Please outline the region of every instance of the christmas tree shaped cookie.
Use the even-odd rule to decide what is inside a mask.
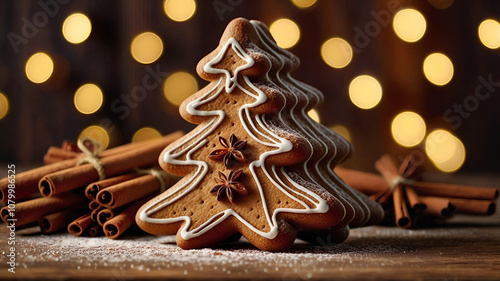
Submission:
[[[299,129],[301,134],[306,136],[308,140],[315,149],[312,157],[303,164],[311,177],[317,180],[323,186],[333,193],[341,197],[355,199],[349,202],[355,211],[352,219],[348,224],[352,227],[361,226],[379,221],[383,215],[381,207],[365,196],[358,193],[346,185],[333,171],[334,166],[347,158],[352,150],[350,143],[331,130],[311,119],[307,113],[311,109],[318,105],[323,99],[322,93],[311,86],[296,80],[289,74],[299,66],[299,59],[291,53],[278,47],[264,24],[258,21],[251,21],[257,31],[265,49],[276,56],[282,62],[282,66],[274,73],[268,73],[269,78],[280,87],[297,96],[298,103],[292,104],[289,112],[291,116],[292,126]],[[348,222],[348,217],[343,219]]]
[[[329,235],[328,241],[341,241],[347,237],[348,231],[344,226],[357,227],[379,222],[383,216],[383,211],[380,206],[362,194],[358,193],[346,185],[333,171],[334,166],[345,159],[352,150],[350,143],[329,129],[311,119],[306,112],[321,102],[323,98],[322,93],[316,89],[292,78],[289,74],[299,66],[299,59],[289,52],[278,47],[272,38],[267,28],[261,21],[251,21],[258,33],[264,49],[275,56],[281,62],[275,72],[271,71],[268,74],[270,80],[288,93],[296,96],[296,103],[290,103],[288,112],[291,118],[285,119],[291,121],[291,126],[299,129],[300,133],[305,136],[314,149],[313,156],[303,163],[304,169],[298,169],[307,172],[304,176],[316,182],[341,199],[349,214],[335,228],[319,232],[303,234],[299,236],[304,239],[316,242],[319,234]]]
[[[186,120],[199,126],[166,148],[159,157],[160,166],[167,171],[183,177],[178,183],[143,206],[137,214],[137,222],[141,228],[150,233],[160,235],[177,234],[177,244],[185,249],[213,246],[238,233],[243,235],[258,248],[273,251],[284,250],[291,246],[298,233],[335,232],[345,228],[356,216],[355,201],[334,182],[309,172],[310,165],[304,164],[313,159],[313,165],[319,165],[328,145],[308,140],[312,136],[298,126],[307,125],[308,120],[291,120],[310,104],[304,93],[290,92],[290,88],[273,77],[285,66],[283,55],[276,53],[265,43],[256,23],[240,18],[232,21],[226,29],[217,48],[199,62],[197,69],[198,74],[211,83],[184,101],[180,108],[180,114]],[[344,154],[348,153],[348,144],[344,144]],[[292,63],[288,63],[288,67],[299,67]]]

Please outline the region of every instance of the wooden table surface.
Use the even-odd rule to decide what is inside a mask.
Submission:
[[[104,237],[92,238],[77,238],[65,233],[50,235],[40,235],[36,226],[16,232],[16,262],[15,273],[8,272],[8,255],[10,250],[7,244],[8,230],[5,224],[0,225],[1,246],[0,279],[86,280],[199,279],[232,279],[297,280],[338,279],[342,280],[393,279],[406,280],[410,279],[453,280],[500,280],[500,225],[495,225],[460,225],[418,230],[405,230],[392,227],[375,226],[352,230],[349,239],[341,244],[318,246],[297,242],[290,251],[282,253],[272,253],[259,251],[244,241],[228,244],[216,249],[182,250],[175,245],[173,237],[168,236],[130,235],[118,240],[112,240]]]
[[[314,246],[297,241],[291,250],[281,253],[262,252],[244,241],[224,245],[215,249],[183,250],[175,246],[175,237],[127,234],[116,241],[105,237],[89,238],[77,238],[65,233],[41,235],[38,226],[20,230],[15,233],[15,273],[8,272],[11,249],[8,241],[10,234],[6,224],[0,223],[0,279],[7,280],[19,279],[32,280],[175,280],[187,279],[280,280],[315,280],[326,279],[349,280],[500,280],[500,213],[498,209],[492,217],[456,216],[440,227],[416,230],[405,230],[394,227],[374,226],[351,230],[349,238],[342,244],[329,244],[326,240],[324,246]],[[497,186],[500,179],[497,175],[490,177],[465,177],[459,180],[464,184],[480,183],[486,186]]]

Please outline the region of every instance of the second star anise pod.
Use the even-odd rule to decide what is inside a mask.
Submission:
[[[219,137],[219,143],[225,148],[215,150],[210,153],[209,158],[215,160],[223,160],[225,167],[228,168],[230,160],[234,159],[239,162],[246,162],[246,157],[241,150],[246,146],[247,142],[245,141],[238,141],[235,135],[231,134],[229,144],[226,139],[222,137]]]
[[[235,192],[241,195],[246,195],[248,193],[245,187],[240,183],[236,181],[244,171],[241,169],[236,171],[231,171],[227,177],[223,172],[219,172],[219,179],[215,178],[213,179],[216,181],[217,185],[212,188],[211,193],[216,194],[218,201],[222,201],[225,194],[232,204],[234,201],[236,196],[234,192]]]

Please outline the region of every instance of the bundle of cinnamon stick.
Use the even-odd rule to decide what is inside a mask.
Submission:
[[[104,234],[113,239],[118,237],[135,224],[135,213],[145,202],[173,184],[177,178],[161,170],[157,163],[160,152],[169,144],[184,134],[179,131],[154,140],[127,144],[99,152],[94,142],[84,143],[84,147],[65,142],[62,147],[50,147],[44,157],[45,165],[16,175],[15,203],[0,209],[0,215],[3,221],[15,222],[16,229],[38,223],[43,233],[52,233],[66,228],[74,236],[96,236]],[[0,179],[1,201],[8,203],[8,178]]]
[[[435,183],[416,180],[414,174],[418,167],[411,157],[406,157],[398,168],[395,163],[389,155],[384,155],[374,165],[381,175],[338,167],[334,171],[350,186],[364,193],[374,200],[382,204],[386,213],[385,222],[395,224],[401,228],[408,228],[428,225],[437,220],[450,218],[455,214],[481,215],[486,216],[494,213],[496,206],[494,200],[499,196],[499,190],[495,188],[444,183]]]
[[[85,143],[85,153],[73,143],[66,142],[60,147],[50,147],[44,157],[45,165],[16,175],[15,190],[15,202],[9,202],[9,178],[0,179],[0,201],[7,203],[0,210],[0,215],[3,221],[16,224],[16,229],[37,224],[43,233],[52,233],[66,228],[74,236],[94,236],[103,235],[115,239],[135,224],[135,213],[143,204],[179,179],[162,171],[157,165],[158,156],[165,147],[184,134],[178,131],[158,139],[136,143],[130,143],[100,152],[92,141]],[[441,218],[448,218],[457,213],[479,215],[491,215],[496,210],[494,201],[500,192],[495,188],[417,181],[412,176],[417,168],[412,159],[408,156],[398,168],[390,156],[384,155],[375,165],[381,175],[338,167],[334,170],[347,184],[382,204],[386,212],[386,220],[402,228],[415,227],[430,219]]]

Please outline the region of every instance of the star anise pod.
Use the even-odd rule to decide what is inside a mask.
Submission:
[[[236,181],[241,175],[243,171],[242,169],[235,171],[231,171],[227,177],[224,173],[218,171],[219,178],[213,178],[217,184],[211,191],[212,194],[217,194],[217,201],[222,201],[225,194],[232,204],[235,199],[236,195],[234,192],[241,195],[245,195],[248,194],[246,188],[240,183]]]
[[[231,134],[229,144],[226,139],[222,137],[219,137],[219,143],[225,148],[212,151],[209,155],[209,159],[210,158],[214,160],[219,160],[223,159],[224,164],[227,169],[229,166],[229,161],[233,158],[239,162],[246,162],[246,156],[240,151],[245,147],[247,143],[246,141],[238,141],[235,135]]]

